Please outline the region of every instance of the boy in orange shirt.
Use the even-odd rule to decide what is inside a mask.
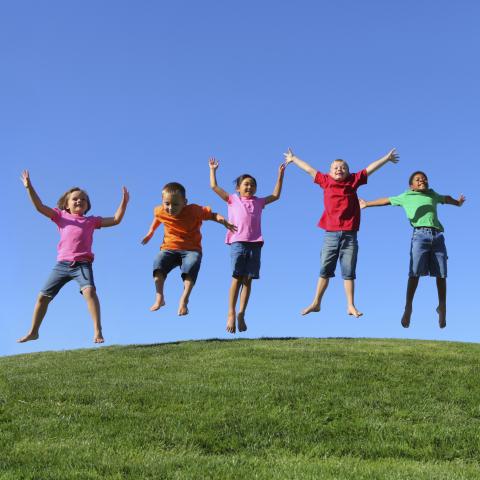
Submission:
[[[236,227],[228,222],[220,214],[212,212],[211,207],[203,207],[195,204],[187,205],[185,188],[179,183],[173,182],[165,185],[162,190],[162,205],[154,208],[154,219],[148,232],[142,240],[143,245],[147,244],[160,224],[164,223],[164,237],[161,249],[153,264],[153,274],[156,291],[155,301],[150,310],[155,311],[165,305],[163,290],[165,280],[169,272],[178,265],[182,272],[182,277],[184,284],[184,290],[179,302],[178,315],[187,315],[189,297],[195,283],[201,265],[202,253],[200,228],[203,220],[212,220],[223,225],[231,231],[235,231]]]

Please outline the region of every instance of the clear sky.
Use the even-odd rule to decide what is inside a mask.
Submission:
[[[352,171],[358,171],[396,146],[401,163],[383,166],[358,193],[368,199],[399,194],[407,188],[409,173],[420,168],[428,173],[431,187],[441,194],[467,195],[464,207],[439,206],[449,254],[448,325],[442,332],[437,326],[435,279],[421,278],[410,329],[400,327],[407,278],[411,229],[401,207],[385,207],[363,211],[356,288],[356,306],[366,314],[358,320],[347,316],[342,281],[338,271],[325,295],[321,313],[303,317],[298,313],[311,302],[318,275],[322,232],[316,225],[323,210],[321,190],[306,173],[291,165],[286,171],[282,199],[264,209],[261,279],[254,283],[247,315],[248,332],[235,338],[282,337],[388,337],[480,341],[475,297],[478,293],[479,249],[477,161],[479,157],[480,66],[478,62],[480,5],[476,0],[336,1],[121,1],[14,1],[0,5],[0,184],[4,206],[0,220],[2,265],[0,354],[92,347],[93,327],[84,302],[73,282],[64,287],[49,309],[37,341],[19,345],[14,341],[28,331],[36,297],[56,261],[57,227],[34,210],[18,177],[26,167],[43,202],[53,207],[61,194],[75,184],[88,190],[94,215],[112,216],[120,201],[122,184],[131,191],[131,200],[122,225],[94,233],[95,278],[101,303],[106,344],[154,343],[203,338],[233,338],[225,332],[228,290],[231,278],[229,248],[224,244],[225,228],[210,221],[203,225],[204,260],[186,318],[175,315],[182,285],[177,269],[166,282],[166,307],[155,313],[148,312],[155,296],[150,266],[164,235],[160,228],[147,246],[140,245],[166,181],[179,181],[185,185],[189,202],[209,206],[223,214],[227,205],[209,189],[208,156],[219,158],[218,184],[233,192],[233,179],[246,171],[257,178],[259,196],[271,194],[282,154],[290,145],[299,156],[324,172],[335,157],[347,159]]]

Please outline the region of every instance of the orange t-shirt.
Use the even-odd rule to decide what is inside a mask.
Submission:
[[[164,225],[164,238],[161,246],[161,250],[181,250],[202,251],[200,228],[203,220],[213,220],[212,211],[210,207],[203,207],[195,204],[191,204],[184,207],[178,216],[173,216],[166,213],[162,206],[157,206],[154,210],[154,215],[156,220]]]

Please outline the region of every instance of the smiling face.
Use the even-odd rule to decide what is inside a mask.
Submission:
[[[242,197],[250,198],[254,196],[256,192],[256,184],[255,180],[251,177],[245,177],[240,183],[237,187],[237,191],[240,195]]]
[[[88,197],[87,197],[86,193],[81,190],[75,190],[70,192],[66,201],[66,210],[71,214],[83,216],[89,207]]]
[[[429,189],[428,179],[426,175],[422,172],[416,172],[416,173],[412,175],[410,182],[410,189],[414,191],[424,192],[425,191]]]
[[[349,174],[349,169],[348,165],[345,161],[341,160],[335,160],[331,165],[329,174],[334,180],[338,181],[342,181],[346,179]]]
[[[186,205],[187,201],[184,196],[178,193],[174,193],[162,192],[162,205],[165,212],[169,215],[174,216],[178,216]]]

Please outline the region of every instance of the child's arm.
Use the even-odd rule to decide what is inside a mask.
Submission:
[[[461,194],[458,199],[458,200],[451,197],[452,196],[446,195],[444,198],[446,204],[454,205],[459,207],[463,205],[463,204],[466,200],[465,196],[462,194]]]
[[[289,163],[293,163],[303,170],[315,179],[317,172],[317,170],[312,167],[307,163],[296,156],[295,155],[289,147],[288,152],[284,153],[285,161],[285,166],[289,164]]]
[[[269,196],[265,198],[265,205],[277,201],[280,197],[283,184],[284,173],[285,171],[286,165],[287,164],[283,163],[279,166],[277,180],[272,195]]]
[[[148,243],[152,237],[156,229],[160,226],[161,222],[156,218],[155,217],[147,233],[141,241],[141,244],[144,245]]]
[[[120,205],[115,213],[114,217],[110,217],[102,218],[101,227],[109,227],[117,225],[121,222],[125,213],[126,209],[129,199],[129,193],[126,187],[122,187],[122,199]]]
[[[390,199],[387,197],[383,198],[380,198],[376,200],[370,201],[366,201],[360,198],[359,197],[359,202],[360,208],[365,209],[363,208],[381,206],[391,205]]]
[[[218,186],[216,176],[216,171],[219,165],[217,160],[213,157],[209,159],[210,173],[210,186],[215,193],[221,197],[224,201],[228,202],[229,194]]]
[[[396,149],[394,148],[384,156],[381,158],[373,162],[369,165],[366,167],[367,175],[369,176],[381,167],[386,163],[390,161],[393,163],[397,163],[399,160],[399,156],[396,152]]]
[[[24,186],[26,188],[30,198],[34,206],[38,212],[51,219],[55,216],[55,211],[51,208],[43,204],[35,190],[32,185],[28,170],[24,170],[21,175],[21,179]]]
[[[212,216],[211,220],[223,225],[229,230],[233,232],[237,231],[237,227],[234,225],[230,223],[221,215],[217,213],[213,212],[212,211]]]

